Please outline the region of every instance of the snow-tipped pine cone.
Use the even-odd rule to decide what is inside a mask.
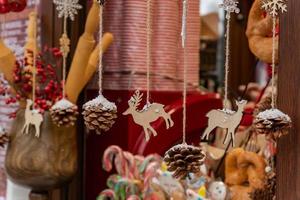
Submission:
[[[74,126],[77,119],[78,112],[78,108],[77,106],[66,99],[63,99],[59,101],[50,109],[50,113],[53,123],[57,125],[58,127],[65,126],[65,127]]]
[[[107,132],[113,125],[114,124],[117,117],[117,108],[115,104],[109,101],[101,95],[98,96],[98,97],[84,104],[83,109],[84,109],[83,114],[82,112],[84,118],[85,124],[88,129],[92,131],[96,131],[97,134],[101,134],[102,131]]]
[[[204,151],[199,147],[197,147],[185,144],[180,144],[175,146],[168,150],[165,154],[164,160],[166,163],[168,167],[168,171],[173,172],[173,177],[180,179],[185,179],[189,174],[190,173],[197,173],[200,171],[200,167],[204,162],[206,155]]]
[[[280,138],[282,136],[287,135],[289,130],[292,126],[292,122],[290,117],[279,110],[277,109],[270,109],[259,113],[256,117],[254,121],[254,125],[255,131],[259,134],[265,134],[270,137],[274,139]]]

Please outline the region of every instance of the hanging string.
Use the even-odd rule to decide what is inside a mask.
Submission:
[[[227,22],[226,25],[226,36],[225,34],[226,39],[226,43],[225,52],[226,50],[225,57],[225,70],[224,87],[224,100],[223,105],[224,109],[227,109],[228,103],[228,87],[229,69],[230,51],[230,18],[231,20],[230,12],[227,12],[226,15]]]
[[[276,42],[275,44],[276,40],[275,41],[276,37],[276,18],[275,16],[271,17],[273,18],[273,22],[272,35],[272,100],[271,105],[273,109],[275,108],[276,100],[276,96],[275,92],[276,94],[275,87],[276,87],[275,82],[275,60],[276,46]]]
[[[151,22],[152,24],[151,15],[151,0],[147,0],[147,54],[146,52],[147,56],[146,60],[147,64],[146,63],[147,67],[147,104],[151,103],[150,102],[150,77],[151,59],[151,49],[152,35]]]
[[[33,109],[35,108],[36,92],[36,78],[37,60],[37,30],[38,32],[37,23],[37,18],[36,18],[34,26],[33,36],[34,40],[33,59],[32,79],[32,93]],[[36,0],[35,3],[35,10],[37,16],[38,14],[38,0]]]
[[[62,87],[63,91],[63,98],[67,97],[66,96],[65,86],[66,80],[66,67],[67,61],[68,51],[66,51],[66,49],[64,49],[63,52],[63,89]],[[66,38],[67,38],[67,17],[65,14],[64,18],[63,27],[63,39]],[[65,46],[64,46],[64,48],[67,48]],[[66,7],[66,4],[65,5]]]
[[[189,0],[183,0],[183,6],[182,25],[182,31],[181,33],[182,39],[183,55],[183,143],[186,144],[186,108],[187,90],[187,75],[186,56],[186,44],[187,26],[187,9],[188,11],[187,5],[187,1]]]
[[[100,5],[99,14],[99,73],[98,71],[99,79],[99,92],[100,96],[102,94],[102,90],[103,74],[103,58],[102,45],[103,29],[103,11],[104,1],[101,1]]]

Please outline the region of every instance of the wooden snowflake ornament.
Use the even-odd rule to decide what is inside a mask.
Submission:
[[[248,101],[243,100],[241,101],[236,101],[236,102],[238,109],[237,111],[227,110],[229,109],[217,110],[213,110],[209,112],[206,116],[208,117],[208,126],[205,131],[202,137],[202,139],[204,139],[208,140],[211,133],[214,129],[218,127],[220,128],[227,129],[226,137],[224,141],[225,144],[228,140],[230,134],[231,136],[232,144],[234,147],[235,133],[235,132],[241,121],[243,116],[244,107],[246,106],[247,102]]]
[[[153,136],[157,136],[157,131],[156,133],[155,129],[149,124],[155,121],[159,118],[161,117],[165,120],[167,129],[168,129],[174,125],[174,123],[171,118],[170,114],[166,113],[164,109],[164,105],[156,103],[146,103],[146,104],[142,110],[138,110],[138,106],[139,106],[141,101],[142,101],[143,94],[141,94],[139,90],[137,90],[128,102],[129,107],[123,114],[123,115],[127,115],[131,114],[135,123],[143,127],[145,135],[146,141],[149,141],[152,132]]]
[[[57,9],[59,18],[65,17],[63,18],[70,18],[73,22],[75,19],[75,15],[77,15],[79,9],[82,9],[82,7],[79,3],[78,4],[79,0],[53,0],[53,2],[56,6],[56,11]]]
[[[233,13],[239,13],[240,11],[241,10],[237,7],[238,3],[237,1],[233,0],[224,0],[222,4],[219,5],[219,7],[224,9],[226,12],[226,17],[227,19],[230,18],[230,14]]]
[[[283,12],[281,13],[287,12],[287,8],[286,1],[284,0],[264,0],[262,3],[262,9],[266,10],[270,16],[274,17],[278,16],[279,12]]]
[[[25,122],[22,131],[25,134],[29,134],[30,126],[33,125],[35,129],[35,137],[40,137],[40,128],[41,124],[43,121],[43,115],[39,113],[39,111],[33,108],[33,101],[29,99],[28,98],[25,113]]]

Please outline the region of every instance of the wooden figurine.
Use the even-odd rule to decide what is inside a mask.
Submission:
[[[225,129],[227,129],[226,137],[224,141],[225,144],[227,142],[229,138],[229,134],[231,135],[232,143],[233,147],[234,146],[234,142],[235,136],[234,136],[236,128],[237,128],[241,121],[242,120],[244,108],[247,103],[247,101],[243,100],[241,101],[236,101],[236,105],[238,106],[238,110],[235,112],[227,109],[225,110],[213,110],[209,112],[206,116],[209,118],[208,121],[208,126],[205,131],[202,137],[202,139],[204,139],[208,140],[211,132],[216,128],[219,127]]]
[[[43,121],[43,115],[39,113],[39,111],[33,108],[33,101],[29,99],[28,98],[25,113],[25,123],[23,127],[22,132],[26,134],[29,134],[29,131],[30,125],[34,125],[35,129],[35,135],[36,137],[40,137],[40,128],[41,124]]]
[[[122,114],[125,115],[131,114],[135,123],[143,127],[146,139],[146,141],[150,141],[150,136],[151,132],[154,136],[157,136],[157,132],[155,130],[150,124],[150,123],[155,121],[159,118],[161,117],[165,120],[167,129],[168,129],[174,125],[174,123],[171,118],[170,114],[166,113],[164,109],[164,105],[156,103],[147,103],[142,110],[138,110],[138,106],[139,106],[142,99],[143,94],[139,94],[141,93],[138,89],[128,102],[129,108]]]

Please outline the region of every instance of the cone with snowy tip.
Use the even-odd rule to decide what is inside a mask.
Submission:
[[[200,171],[200,167],[204,162],[206,156],[204,151],[201,148],[189,145],[184,144],[180,144],[173,147],[165,153],[164,161],[165,161],[168,167],[168,171],[173,172],[173,177],[180,179],[185,179],[189,174],[190,173],[197,173]]]
[[[53,123],[57,125],[58,127],[65,126],[65,127],[74,126],[77,119],[78,111],[78,107],[66,99],[63,99],[59,101],[50,109],[50,113]]]
[[[290,117],[279,110],[277,109],[269,109],[258,114],[255,119],[254,122],[254,126],[257,133],[262,134],[267,134],[265,135],[272,137],[270,138],[276,139],[280,138],[282,136],[287,135],[289,130],[292,126],[292,122]]]
[[[96,131],[97,134],[101,134],[102,131],[107,132],[113,125],[114,124],[117,117],[117,108],[115,104],[111,102],[108,101],[104,96],[100,95],[98,97],[84,104],[83,109],[84,109],[83,114],[82,112],[84,118],[86,127],[90,130],[92,131]]]

